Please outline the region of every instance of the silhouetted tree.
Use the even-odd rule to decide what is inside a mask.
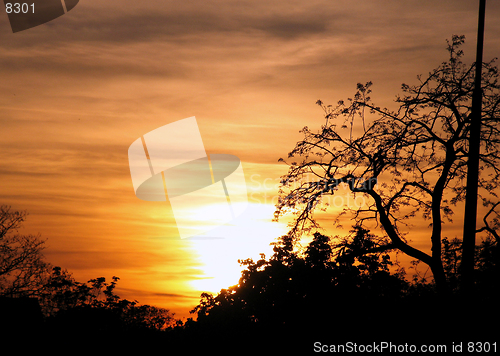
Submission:
[[[57,266],[53,267],[45,261],[42,253],[44,242],[39,236],[18,234],[18,230],[27,216],[26,212],[13,211],[10,207],[0,206],[0,335],[7,340],[23,339],[33,345],[50,345],[50,351],[59,350],[68,350],[76,344],[86,342],[95,342],[103,354],[106,347],[101,341],[113,340],[110,351],[122,350],[129,352],[132,342],[142,350],[147,346],[155,345],[160,347],[166,340],[172,342],[167,331],[181,324],[168,309],[147,305],[121,298],[115,292],[119,278],[114,275],[109,283],[104,277],[94,278],[85,283],[79,282],[68,271]]]
[[[44,315],[51,318],[61,311],[83,306],[88,304],[91,295],[91,289],[87,284],[83,283],[77,282],[68,271],[57,266],[52,268],[52,272],[48,277],[46,282],[38,296]]]
[[[245,268],[237,285],[222,290],[215,296],[209,293],[203,293],[199,304],[191,311],[198,315],[197,326],[211,330],[215,333],[241,333],[256,334],[271,333],[274,337],[295,335],[299,330],[301,333],[326,331],[338,335],[348,333],[360,323],[369,329],[385,323],[379,319],[384,314],[391,314],[397,307],[387,308],[392,303],[398,303],[407,291],[407,283],[400,274],[391,275],[388,268],[391,263],[386,253],[358,253],[372,248],[371,239],[377,239],[366,230],[356,227],[350,235],[342,240],[342,244],[333,245],[331,238],[319,233],[315,233],[311,242],[302,250],[292,249],[289,235],[284,236],[274,244],[274,254],[267,260],[264,255],[256,262],[251,259],[240,261]],[[326,329],[324,321],[331,321]]]
[[[500,296],[497,285],[490,282],[500,280],[498,246],[487,238],[477,249],[477,290],[481,295],[478,304],[466,311],[467,317],[474,321],[474,328],[463,328],[460,323],[464,310],[460,299],[451,294],[445,299],[431,287],[431,283],[418,280],[411,282],[406,280],[404,270],[392,262],[387,251],[378,248],[383,239],[358,226],[354,226],[348,235],[331,238],[317,232],[308,244],[300,248],[292,244],[293,237],[287,234],[274,243],[274,254],[268,259],[263,254],[257,262],[250,259],[240,261],[245,268],[237,285],[222,290],[217,294],[203,293],[199,304],[191,312],[198,317],[196,321],[190,320],[182,327],[181,340],[191,339],[203,347],[235,347],[247,349],[253,346],[258,350],[275,346],[277,351],[310,351],[311,342],[325,339],[333,343],[349,340],[361,341],[389,339],[393,342],[400,341],[418,343],[441,342],[472,338],[494,339],[496,332],[492,323],[498,319],[500,310],[497,301]],[[443,239],[443,266],[450,281],[457,280],[461,254],[460,243],[456,240]]]
[[[317,102],[324,109],[326,122],[317,133],[304,126],[304,137],[289,154],[290,159],[300,159],[291,162],[288,173],[283,177],[280,198],[275,215],[276,219],[291,209],[296,215],[292,233],[297,239],[303,232],[320,227],[314,212],[328,205],[326,198],[338,193],[341,187],[345,187],[350,193],[365,198],[365,204],[345,206],[345,210],[334,218],[338,222],[343,214],[352,213],[352,217],[360,227],[373,222],[381,226],[385,235],[375,248],[379,251],[399,250],[429,266],[438,289],[446,289],[446,273],[443,265],[442,246],[442,228],[445,220],[451,221],[454,205],[464,200],[472,94],[474,89],[474,65],[468,66],[462,62],[463,53],[460,48],[465,37],[453,36],[452,42],[448,44],[449,59],[423,79],[419,76],[417,85],[402,85],[403,95],[396,98],[397,110],[383,109],[373,103],[370,97],[372,83],[358,84],[356,95],[346,102],[340,100],[335,107]],[[485,206],[496,207],[496,194],[500,180],[500,88],[497,69],[492,62],[484,64],[482,83],[483,100],[479,188],[480,198]],[[431,254],[416,247],[405,237],[413,232],[407,225],[422,219],[430,220]],[[492,225],[485,219],[485,227],[480,229],[498,238]]]
[[[22,211],[14,211],[10,207],[1,205],[0,208],[0,296],[13,297],[22,297],[32,296],[38,293],[39,289],[43,286],[48,266],[43,257],[42,251],[44,247],[44,241],[39,236],[31,235],[23,235],[18,232],[26,218],[27,213]]]
[[[476,282],[476,297],[483,302],[497,300],[500,298],[500,289],[497,284],[500,280],[500,254],[498,242],[494,239],[490,237],[485,239],[476,247],[474,259],[475,263],[474,278]],[[444,238],[442,242],[443,250],[443,265],[451,291],[458,291],[460,287],[460,265],[462,261],[462,255],[461,240],[456,238],[452,239]]]
[[[114,276],[109,284],[104,277],[91,279],[86,283],[77,282],[69,272],[58,267],[54,267],[52,273],[39,297],[43,312],[51,321],[51,325],[75,328],[80,332],[104,329],[108,332],[116,332],[126,330],[164,330],[175,324],[174,314],[166,309],[148,305],[141,305],[136,301],[123,300],[114,292],[119,278]]]

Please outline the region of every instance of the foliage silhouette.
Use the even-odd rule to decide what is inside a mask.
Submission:
[[[58,345],[51,345],[62,347],[63,340],[68,345],[77,342],[83,342],[93,339],[105,339],[111,337],[125,341],[130,345],[130,338],[140,343],[144,340],[151,342],[162,340],[161,333],[180,323],[169,310],[120,298],[115,292],[119,277],[113,277],[109,283],[104,277],[91,279],[86,283],[77,282],[68,271],[56,266],[52,266],[46,262],[42,253],[45,241],[38,236],[18,234],[18,230],[27,216],[26,212],[12,210],[10,207],[0,206],[0,337],[38,340],[42,343],[58,334]],[[112,349],[116,351],[116,344]]]
[[[216,296],[207,293],[203,294],[199,305],[192,310],[198,317],[197,322],[201,325],[216,325],[225,332],[234,330],[235,325],[251,329],[270,330],[282,329],[288,332],[298,329],[321,327],[321,320],[343,320],[330,331],[341,335],[349,326],[354,327],[362,315],[365,324],[379,325],[379,310],[371,306],[392,303],[396,303],[408,288],[408,284],[399,274],[391,275],[388,269],[391,264],[388,255],[382,253],[360,254],[360,250],[370,248],[372,239],[366,230],[356,226],[350,236],[342,242],[342,246],[333,246],[329,237],[316,232],[313,239],[302,253],[292,249],[289,236],[284,236],[274,247],[274,255],[267,261],[264,256],[256,262],[249,259],[240,262],[247,267],[243,272],[238,285],[223,290]]]
[[[53,328],[61,330],[68,330],[72,333],[116,333],[126,331],[135,331],[133,332],[152,330],[158,331],[167,329],[175,324],[174,315],[166,309],[148,305],[139,305],[137,301],[130,301],[119,297],[114,291],[119,277],[113,277],[111,282],[107,283],[105,278],[101,277],[89,280],[88,284],[75,281],[67,271],[63,271],[60,267],[54,267],[53,272],[40,298],[41,305],[48,318],[47,323]]]
[[[2,205],[0,208],[0,296],[7,297],[26,297],[36,295],[43,284],[48,265],[44,260],[43,255],[44,241],[39,236],[31,235],[23,235],[18,232],[26,218],[27,213],[23,211],[15,211],[9,206]]]
[[[274,343],[279,350],[283,351],[285,346],[297,351],[297,346],[292,340],[302,340],[301,345],[312,345],[311,340],[340,340],[377,341],[388,339],[392,341],[436,342],[455,341],[463,337],[497,338],[491,326],[500,315],[500,309],[496,302],[500,296],[497,284],[491,282],[499,280],[498,260],[498,246],[490,241],[478,247],[478,278],[478,304],[468,310],[464,308],[459,297],[449,293],[445,299],[434,290],[431,283],[418,280],[408,281],[404,270],[392,262],[386,251],[373,251],[379,238],[360,226],[354,226],[349,236],[330,238],[317,232],[310,243],[298,250],[291,235],[284,235],[274,246],[274,254],[267,260],[263,254],[257,262],[249,259],[240,262],[245,268],[237,285],[222,290],[216,295],[203,293],[199,304],[191,312],[197,315],[197,322],[192,321],[183,326],[187,335],[194,335],[205,340],[217,340],[222,334],[232,340],[234,345],[243,345],[248,339]],[[456,266],[460,263],[460,256],[453,253],[453,245],[446,239],[443,243],[443,259],[449,279],[457,278]],[[464,312],[475,321],[474,329],[457,328]]]
[[[315,211],[328,209],[328,197],[339,193],[343,187],[351,194],[362,197],[365,203],[357,206],[346,206],[343,212],[333,216],[338,224],[343,215],[350,214],[359,226],[381,227],[384,234],[375,248],[380,251],[398,250],[429,266],[438,289],[447,292],[447,281],[442,254],[443,224],[452,221],[453,207],[464,200],[472,94],[474,87],[474,66],[462,63],[464,36],[454,36],[448,44],[449,59],[423,79],[419,75],[417,85],[402,84],[403,95],[396,98],[397,110],[381,109],[370,99],[372,83],[358,84],[356,94],[346,102],[341,100],[334,106],[317,102],[325,112],[325,123],[317,133],[305,126],[302,130],[304,137],[287,156],[291,159],[288,173],[282,177],[279,202],[275,214],[276,219],[291,210],[296,214],[292,232],[296,240],[304,233],[320,227]],[[500,179],[500,89],[498,70],[492,61],[484,64],[482,83],[483,99],[479,190],[483,205],[491,208],[483,220],[485,225],[479,229],[499,241],[495,231],[498,224],[497,197]],[[413,233],[410,224],[423,219],[429,220],[430,254],[418,248],[406,238]]]

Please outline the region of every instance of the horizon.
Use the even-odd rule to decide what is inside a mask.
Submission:
[[[144,3],[122,0],[99,1],[86,0],[55,21],[13,34],[6,14],[0,22],[2,96],[0,100],[2,204],[30,213],[21,232],[47,238],[45,254],[47,261],[70,271],[77,281],[85,282],[92,278],[119,276],[117,293],[120,297],[170,309],[179,319],[192,316],[187,312],[199,303],[200,293],[236,285],[242,270],[237,259],[258,258],[260,253],[272,255],[271,243],[288,231],[285,221],[272,222],[279,177],[285,174],[288,166],[280,162],[303,136],[299,132],[305,125],[314,130],[323,125],[324,115],[315,103],[318,99],[330,105],[353,96],[357,83],[373,82],[373,101],[390,108],[403,83],[411,84],[447,59],[446,42],[453,34],[466,35],[464,63],[474,63],[477,25],[477,3],[465,1],[414,1],[402,2],[371,1],[330,3],[325,1],[235,2],[220,0],[217,6],[199,1],[179,2],[154,0]],[[169,202],[142,201],[136,197],[130,175],[128,149],[134,140],[161,126],[195,115],[207,155],[230,154],[240,158],[247,184],[249,209],[224,232],[232,238],[212,240],[182,240],[179,235]],[[484,53],[485,63],[500,55],[500,3],[491,2],[487,4]],[[457,208],[453,224],[444,225],[448,237],[462,236],[463,213]],[[346,223],[342,232],[325,223],[328,235],[347,234],[351,227]],[[429,241],[415,232],[415,245],[430,249]]]

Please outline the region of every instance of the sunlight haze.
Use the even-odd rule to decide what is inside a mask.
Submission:
[[[411,84],[447,59],[446,40],[455,34],[465,34],[465,62],[474,61],[477,24],[477,2],[464,1],[302,1],[288,0],[272,1],[180,1],[82,0],[71,12],[52,22],[13,35],[5,13],[0,21],[1,96],[0,101],[0,184],[1,203],[29,213],[22,232],[41,235],[47,241],[44,253],[49,263],[69,270],[82,283],[92,278],[119,276],[117,291],[120,297],[168,308],[179,317],[190,317],[189,311],[198,304],[201,292],[215,292],[238,283],[242,268],[237,259],[259,259],[259,254],[272,255],[270,243],[287,233],[289,218],[273,222],[279,178],[287,172],[287,165],[280,162],[303,136],[299,131],[304,125],[316,131],[325,121],[317,99],[331,105],[354,94],[357,82],[373,81],[373,101],[390,108],[403,83]],[[229,154],[240,158],[248,189],[248,207],[244,214],[226,225],[206,233],[207,239],[180,239],[170,203],[139,200],[134,194],[127,154],[129,146],[142,135],[164,125],[195,115],[207,154]],[[487,62],[500,54],[500,2],[491,1],[488,5],[484,58]],[[331,215],[318,214],[327,234],[342,234],[332,223]],[[459,236],[463,217],[456,213],[457,226],[444,225],[450,237]],[[418,246],[428,246],[418,226],[410,238]],[[217,206],[207,204],[200,214],[217,213]],[[351,221],[344,221],[345,232],[352,227]]]

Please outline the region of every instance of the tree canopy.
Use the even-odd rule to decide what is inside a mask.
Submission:
[[[334,106],[318,101],[325,113],[325,122],[317,132],[306,127],[302,129],[304,137],[287,156],[290,161],[288,173],[281,180],[280,198],[275,214],[276,220],[291,209],[296,215],[292,233],[297,237],[306,231],[319,228],[316,211],[327,208],[326,197],[337,194],[341,186],[346,187],[353,194],[364,198],[364,204],[345,206],[343,212],[333,217],[338,223],[343,215],[349,214],[359,226],[381,227],[384,235],[374,247],[378,250],[398,250],[428,265],[439,289],[446,287],[446,275],[443,267],[442,254],[443,224],[451,222],[455,206],[465,199],[465,182],[468,154],[468,139],[470,128],[475,64],[467,65],[462,61],[464,36],[453,36],[447,47],[449,58],[426,76],[418,76],[418,83],[414,85],[402,84],[402,95],[397,96],[395,109],[380,108],[371,100],[372,83],[358,84],[356,94],[346,101],[342,100]],[[478,231],[486,231],[498,241],[498,235],[493,231],[498,224],[497,197],[500,174],[500,85],[498,81],[498,71],[494,60],[485,64],[481,83],[483,96],[479,189],[479,200],[491,210],[483,217],[484,225]],[[423,230],[423,219],[428,221],[431,253],[414,246],[408,239],[415,225]]]
[[[149,335],[172,328],[178,323],[173,313],[166,309],[120,298],[114,291],[120,278],[113,276],[109,283],[105,277],[92,278],[86,283],[76,281],[70,272],[58,266],[53,266],[45,260],[43,253],[45,241],[38,235],[28,235],[18,232],[27,216],[27,212],[15,210],[7,206],[0,206],[0,315],[0,332],[2,336],[13,334],[32,337],[43,338],[55,334],[69,342],[82,341],[97,337],[113,337]]]
[[[208,342],[221,339],[221,335],[233,345],[249,347],[252,342],[267,340],[279,350],[288,349],[298,351],[305,342],[293,344],[293,340],[320,340],[324,337],[339,340],[371,339],[378,340],[388,338],[393,341],[417,342],[455,340],[465,337],[492,337],[495,332],[491,327],[491,322],[499,316],[499,310],[495,301],[500,297],[498,289],[490,280],[498,280],[499,270],[498,245],[494,245],[491,240],[483,242],[478,250],[478,282],[480,293],[479,304],[467,309],[468,316],[475,319],[475,329],[457,327],[464,309],[459,300],[449,296],[445,299],[435,292],[430,283],[424,279],[415,271],[412,279],[408,279],[405,270],[393,262],[386,251],[374,252],[374,243],[379,238],[360,226],[354,226],[348,235],[331,238],[318,232],[314,233],[312,240],[300,249],[292,244],[293,237],[289,235],[282,236],[274,245],[274,254],[267,259],[263,254],[258,261],[247,259],[240,262],[245,268],[237,285],[221,290],[217,295],[203,293],[199,304],[192,311],[197,317],[197,322],[186,323],[185,335]],[[460,252],[455,242],[444,239],[443,262],[447,276],[451,281],[458,278],[455,267],[460,261]],[[285,341],[290,344],[285,346],[279,341]],[[425,328],[425,338],[421,333]]]
[[[39,291],[43,284],[43,280],[46,275],[47,265],[43,257],[44,240],[38,235],[30,235],[20,234],[19,231],[28,214],[24,211],[14,211],[11,207],[2,205],[0,208],[0,296],[9,296],[7,297],[36,295]]]

